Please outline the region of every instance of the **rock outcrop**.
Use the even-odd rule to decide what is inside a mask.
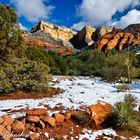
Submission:
[[[85,26],[82,30],[78,32],[79,33],[75,35],[70,41],[73,45],[75,47],[79,49],[83,49],[81,48],[91,46],[94,44],[94,39],[93,39],[95,31],[96,31],[96,28],[95,28],[91,26]]]
[[[73,45],[75,47],[79,49],[83,48],[84,47],[90,47],[95,48],[96,46],[96,41],[98,40],[104,35],[112,31],[113,29],[113,27],[107,26],[105,27],[95,28],[92,26],[85,26],[82,30],[78,32],[79,33],[75,35],[70,41]]]
[[[140,25],[138,24],[134,25],[131,25],[127,27],[123,30],[116,29],[111,32],[104,35],[100,38],[101,39],[97,41],[97,45],[99,49],[105,52],[110,51],[108,50],[116,49],[121,51],[122,50],[126,48],[132,46],[130,47],[134,47],[140,44]]]
[[[108,33],[113,31],[113,27],[109,26],[102,26],[104,27],[99,27],[101,28],[97,29],[97,35],[99,36],[97,36],[99,40],[103,35],[104,35]]]
[[[40,23],[39,21],[39,24],[31,29],[31,31],[32,33],[40,30],[45,32],[49,34],[50,34],[51,37],[57,40],[63,40],[61,41],[66,42],[69,41],[76,33],[77,35],[77,32],[72,30],[72,29],[67,28],[62,26],[60,26],[50,23],[41,21]]]
[[[47,51],[52,50],[50,51],[54,51],[63,56],[64,55],[69,55],[73,54],[73,47],[71,43],[69,42],[65,42],[65,43],[61,40],[56,40],[49,35],[49,34],[42,31],[38,31],[34,33],[29,33],[25,32],[23,33],[24,43],[27,46],[34,46],[40,48],[46,49]]]
[[[39,22],[37,26],[36,26],[31,29],[31,33],[25,32],[23,34],[24,39],[24,43],[28,46],[34,46],[48,50],[55,51],[59,54],[63,56],[66,55],[70,55],[74,53],[74,49],[90,48],[95,49],[93,48],[97,48],[103,51],[103,52],[107,52],[113,49],[122,50],[128,47],[128,46],[132,46],[132,48],[136,47],[136,46],[140,45],[140,24],[134,24],[130,25],[124,29],[116,29],[112,27],[108,26],[104,26],[99,28],[95,28],[91,26],[85,26],[82,30],[77,32],[65,27],[56,25],[51,23],[40,21],[42,22]]]
[[[94,105],[92,105],[87,108],[87,112],[90,116],[91,120],[94,120],[95,123],[98,128],[106,119],[109,115],[110,115],[112,106],[109,104],[105,102],[99,101],[98,102],[98,103]]]

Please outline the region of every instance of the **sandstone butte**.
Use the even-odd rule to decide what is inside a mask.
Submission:
[[[108,52],[110,50],[115,49],[120,50],[120,51],[129,46],[133,46],[132,47],[136,46],[140,44],[140,24],[134,24],[130,25],[124,29],[116,29],[112,27],[108,26],[104,26],[99,28],[95,28],[92,26],[85,26],[82,30],[77,32],[71,29],[61,26],[56,25],[51,23],[41,21],[36,26],[31,29],[31,33],[29,34],[27,33],[23,35],[24,39],[24,43],[28,46],[36,46],[40,48],[44,48],[49,50],[53,50],[57,52],[59,54],[63,56],[64,55],[70,55],[74,53],[73,47],[78,49],[82,49],[84,47],[98,48],[104,52]],[[38,33],[36,32],[41,31],[48,34],[46,35],[51,38],[51,41],[45,41],[35,36],[34,33]],[[39,34],[40,38],[43,34]],[[32,38],[29,36],[33,35],[33,37]]]
[[[75,34],[78,34],[76,33],[78,32],[74,31],[73,30],[63,26],[59,26],[51,23],[41,21],[40,23],[39,21],[39,24],[31,29],[31,32],[35,32],[39,30],[41,30],[50,34],[50,36],[57,40],[62,40],[66,42],[70,40]]]
[[[126,47],[131,46],[132,46],[132,47],[140,44],[140,33],[138,33],[137,38],[131,33],[124,32],[120,31],[116,32],[118,31],[113,31],[101,37],[101,39],[97,42],[98,46],[99,49],[105,52],[109,50],[111,50],[115,48],[116,49],[121,51],[122,50]]]

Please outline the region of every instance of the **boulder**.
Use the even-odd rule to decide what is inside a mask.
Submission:
[[[42,129],[46,128],[45,127],[45,125],[40,119],[39,123]]]
[[[25,131],[25,124],[23,122],[16,120],[12,125],[12,131],[17,134],[19,134]]]
[[[70,120],[72,115],[71,112],[67,112],[63,115],[65,116],[65,120]]]
[[[87,108],[87,112],[90,116],[90,118],[92,121],[93,119],[97,127],[101,125],[106,119],[109,115],[110,115],[112,106],[109,104],[105,102],[99,101],[98,102],[98,103],[94,105],[92,105],[88,107]]]
[[[5,127],[12,124],[14,121],[14,119],[9,115],[4,115],[3,117],[2,115],[2,119],[5,121],[0,125],[4,127]]]
[[[45,116],[41,118],[42,121],[49,124],[50,126],[55,127],[56,127],[56,119],[52,117],[48,116]]]
[[[40,108],[36,109],[28,110],[27,113],[26,111],[27,115],[36,116],[43,116],[48,115],[48,110],[47,109],[43,109]]]
[[[1,116],[0,118],[0,123],[1,125],[4,121],[4,120]]]
[[[37,132],[36,131],[35,123],[33,123],[27,122],[25,125],[26,129],[29,131]]]
[[[66,117],[62,114],[57,113],[56,115],[56,113],[54,114],[53,115],[56,120],[56,123],[60,123],[64,122],[65,118]]]
[[[10,132],[7,131],[5,127],[4,129],[4,127],[0,125],[0,136],[5,140],[11,140],[11,137]]]
[[[29,135],[29,139],[32,140],[38,140],[38,139],[40,135],[39,133],[33,133]]]
[[[38,116],[28,116],[26,119],[27,121],[37,123],[41,120],[40,119]]]
[[[12,130],[11,125],[12,124],[8,125],[4,128],[6,128],[8,132],[11,132],[11,128]]]

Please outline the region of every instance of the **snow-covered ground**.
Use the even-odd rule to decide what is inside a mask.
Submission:
[[[117,84],[114,84],[106,83],[102,81],[98,78],[79,77],[71,77],[55,76],[53,81],[57,80],[61,82],[53,86],[55,87],[59,87],[65,90],[65,92],[59,95],[57,95],[53,96],[53,98],[33,99],[10,100],[4,100],[0,101],[0,110],[0,115],[2,115],[7,112],[5,112],[1,111],[1,110],[5,110],[12,109],[17,110],[23,108],[45,108],[44,105],[46,106],[47,105],[52,108],[56,106],[63,106],[66,108],[70,108],[77,109],[81,107],[79,106],[88,106],[94,104],[99,100],[104,101],[113,105],[114,104],[119,101],[123,101],[124,95],[128,93],[126,92],[117,92]],[[135,95],[139,100],[139,105],[140,103],[140,83],[135,83],[131,84],[131,93]]]
[[[0,101],[0,116],[8,112],[2,110],[14,109],[13,110],[24,108],[45,108],[46,105],[52,108],[56,106],[64,106],[65,108],[69,108],[78,109],[82,106],[88,106],[94,104],[99,100],[104,101],[113,105],[118,101],[122,101],[124,97],[127,92],[117,92],[117,84],[112,84],[101,81],[99,78],[79,77],[70,77],[58,76],[54,76],[52,81],[56,81],[57,80],[61,82],[54,85],[52,86],[57,87],[59,87],[65,90],[64,93],[60,94],[61,95],[56,95],[52,98],[48,98],[38,99],[34,100],[34,99],[11,100],[6,100]],[[131,90],[130,92],[135,95],[138,99],[140,105],[140,84],[138,81],[137,83],[133,83],[129,86],[131,86]],[[93,138],[95,134],[95,132],[90,132],[91,138],[91,140],[93,140]],[[83,137],[81,134],[79,138]],[[111,132],[114,133],[114,131]],[[99,134],[101,133],[100,131]]]

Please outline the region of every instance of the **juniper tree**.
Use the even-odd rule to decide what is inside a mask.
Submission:
[[[14,9],[13,10],[10,6],[6,5],[8,6],[2,6],[4,5],[0,4],[0,60],[4,61],[8,61],[9,60],[16,55],[17,55],[16,53],[20,50],[22,43],[22,35],[20,30],[19,27],[17,20],[17,15]]]
[[[22,34],[18,24],[17,17],[17,15],[14,9],[13,9],[9,6],[4,6],[0,4],[0,93],[4,93],[14,91],[20,90],[33,91],[47,91],[48,87],[48,83],[50,79],[49,71],[49,67],[46,65],[40,62],[33,61],[28,59],[23,51],[25,47],[23,47],[22,40]]]

